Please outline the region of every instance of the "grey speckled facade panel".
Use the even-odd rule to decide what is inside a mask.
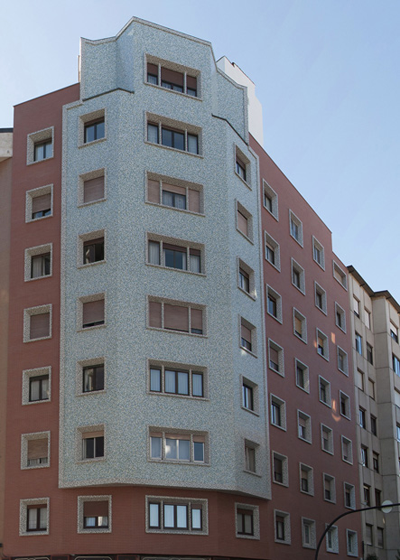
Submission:
[[[216,79],[225,85],[217,91],[220,114],[235,113],[235,126],[241,128],[247,119],[242,90],[217,73],[210,45],[134,21],[118,38],[82,48],[82,72],[83,98],[95,93],[110,92],[64,108],[62,276],[60,440],[60,486],[68,487],[106,483],[121,483],[236,490],[263,497],[268,497],[270,482],[265,403],[264,344],[260,261],[258,176],[256,159],[243,141],[225,121],[212,115],[216,94],[211,82]],[[149,359],[197,365],[208,369],[209,400],[183,399],[148,393],[147,368]],[[157,463],[149,460],[148,426],[206,432],[209,440],[209,465]],[[148,295],[202,305],[206,310],[206,337],[147,329],[147,299]],[[146,265],[146,237],[148,232],[204,245],[205,276]],[[200,184],[204,186],[204,216],[176,211],[146,203],[146,172],[160,174]],[[201,100],[145,83],[145,57],[147,53],[200,71]],[[148,112],[201,128],[201,156],[146,143],[146,116]],[[106,361],[106,386],[104,392],[77,396],[76,380],[77,362],[103,356]],[[76,328],[80,297],[105,293],[105,327],[83,331]],[[105,459],[100,461],[79,462],[79,427],[104,425],[105,434]],[[106,200],[95,204],[78,207],[79,176],[102,167],[106,171]],[[105,262],[94,266],[78,267],[78,235],[100,230],[105,232]],[[107,139],[79,147],[79,125],[81,117],[104,109]],[[241,375],[259,385],[259,417],[241,408]],[[256,327],[257,358],[239,348],[239,326],[240,316]],[[254,270],[257,299],[253,299],[238,289],[238,257]],[[252,215],[254,237],[253,244],[236,230],[236,207],[237,201]],[[257,475],[244,472],[244,439],[257,444]],[[246,155],[252,184],[250,189],[235,173],[235,146]],[[111,91],[112,81],[119,86],[135,92]]]

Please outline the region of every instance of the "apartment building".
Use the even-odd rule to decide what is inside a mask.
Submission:
[[[361,507],[378,506],[385,500],[389,499],[394,503],[400,503],[400,367],[399,322],[400,306],[388,291],[374,292],[354,268],[349,266],[350,295],[352,308],[351,325],[353,340],[353,355],[357,417],[357,434],[358,460],[360,467],[360,481]],[[380,510],[372,510],[362,513],[364,554],[376,554],[380,560],[396,560],[400,544],[400,516],[398,508],[394,508],[390,513],[383,514]]]

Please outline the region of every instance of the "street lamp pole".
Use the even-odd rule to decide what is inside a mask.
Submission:
[[[400,503],[394,503],[386,504],[384,503],[380,506],[373,506],[351,510],[343,513],[336,517],[325,529],[318,543],[316,550],[315,556],[315,560],[318,560],[319,551],[323,541],[326,535],[333,525],[340,519],[348,515],[360,512],[371,510],[383,510],[397,506],[400,506]]]

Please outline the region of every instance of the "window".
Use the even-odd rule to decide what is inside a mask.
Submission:
[[[51,312],[52,308],[51,305],[45,305],[24,310],[24,334],[23,341],[27,342],[49,338],[51,337]]]
[[[366,410],[361,407],[359,407],[359,423],[360,427],[366,429]]]
[[[372,455],[373,459],[373,470],[377,473],[381,472],[380,471],[379,466],[379,454],[375,452],[374,451]]]
[[[80,236],[80,242],[82,246],[82,264],[84,265],[97,263],[105,261],[105,250],[104,231],[98,231]]]
[[[95,392],[104,390],[104,363],[95,363],[91,365],[87,365],[82,367],[82,393],[88,393]]]
[[[256,355],[256,331],[255,327],[243,318],[240,318],[240,347]]]
[[[275,452],[273,452],[273,481],[278,484],[281,484],[288,487],[288,458],[285,456]]]
[[[375,489],[375,504],[376,506],[380,506],[381,504],[381,490],[377,489]]]
[[[376,436],[377,436],[377,418],[371,414],[370,417],[370,421],[371,433]]]
[[[25,281],[46,277],[52,274],[51,258],[52,252],[52,244],[48,244],[25,249]]]
[[[400,442],[400,425],[398,422],[396,425],[396,437],[398,442]]]
[[[183,430],[177,431],[167,431],[162,428],[150,428],[149,434],[150,450],[149,456],[151,460],[180,462],[197,463],[208,463],[208,439],[206,433],[196,432],[196,433]]]
[[[392,355],[392,361],[393,369],[396,374],[396,375],[400,376],[400,361],[398,357],[393,354]]]
[[[397,343],[399,342],[398,333],[398,329],[391,321],[390,323],[390,335],[393,340]]]
[[[238,258],[238,287],[254,299],[256,294],[254,282],[254,272],[245,262]]]
[[[366,484],[363,484],[363,501],[364,505],[368,507],[371,506],[371,497],[370,486]]]
[[[276,510],[274,511],[275,523],[275,542],[283,544],[291,544],[290,523],[290,517],[289,513],[284,512]]]
[[[360,388],[363,392],[364,390],[364,374],[361,370],[357,369],[357,373],[356,378],[358,388]]]
[[[324,248],[320,242],[313,236],[312,238],[313,244],[313,258],[316,263],[324,270],[325,270],[325,259]]]
[[[26,192],[26,207],[25,220],[27,223],[39,219],[46,217],[50,217],[52,214],[52,197],[53,185],[49,185],[41,187]]]
[[[105,139],[106,135],[105,124],[105,109],[101,109],[88,114],[84,115],[79,118],[79,145],[80,147]]]
[[[147,177],[147,201],[159,205],[178,210],[184,210],[195,213],[203,213],[203,188],[200,184],[191,183],[177,179],[149,173]]]
[[[290,210],[289,211],[289,215],[290,233],[291,237],[297,241],[302,247],[303,245],[303,225],[302,223],[296,215]]]
[[[351,416],[350,411],[350,397],[341,391],[340,392],[339,394],[340,398],[340,414],[345,417],[345,418],[350,419]]]
[[[146,496],[146,515],[147,525],[146,532],[157,532],[174,533],[179,532],[193,534],[208,534],[208,504],[207,500],[168,497]]]
[[[347,554],[350,556],[356,556],[358,555],[358,551],[357,534],[356,532],[348,529],[346,529],[347,543]]]
[[[148,115],[147,132],[147,141],[151,143],[197,155],[200,152],[199,147],[199,141],[200,129],[191,125],[168,119],[168,125],[163,118],[155,115]]]
[[[20,529],[19,533],[21,536],[26,535],[45,535],[49,533],[49,498],[42,498],[38,499],[26,499],[20,501]]]
[[[341,437],[342,449],[342,460],[351,464],[353,463],[352,446],[352,441],[347,438],[343,436]]]
[[[343,288],[347,290],[347,275],[335,261],[333,261],[333,277],[341,284]]]
[[[278,221],[278,195],[270,185],[263,179],[263,204],[265,209]]]
[[[337,345],[337,366],[340,371],[346,375],[348,375],[348,356],[346,352],[341,348]]]
[[[100,496],[78,496],[78,533],[106,533],[111,532],[111,496]]]
[[[104,294],[96,294],[80,298],[80,310],[81,314],[79,323],[79,327],[84,329],[101,326],[105,324],[105,303]]]
[[[297,359],[295,359],[295,368],[296,382],[296,386],[302,389],[308,393],[309,391],[309,367],[304,364]]]
[[[270,339],[268,339],[269,368],[283,376],[284,376],[284,353],[283,348],[274,342]]]
[[[105,199],[105,169],[103,168],[79,176],[78,195],[78,204],[80,205],[89,204],[95,202],[101,201]]]
[[[271,424],[284,430],[286,430],[286,405],[285,401],[271,394]]]
[[[53,145],[52,138],[44,141],[35,143],[34,148],[34,161],[36,162],[44,160],[53,157]]]
[[[351,509],[355,509],[355,489],[354,485],[345,482],[344,485],[344,503],[345,507]]]
[[[149,321],[148,326],[151,328],[156,328],[201,335],[205,335],[205,311],[202,307],[183,302],[178,302],[171,300],[166,300],[154,299],[149,297]]]
[[[304,464],[300,463],[300,491],[307,494],[314,495],[313,471],[312,467]]]
[[[247,157],[236,147],[235,160],[235,172],[241,179],[247,183],[249,183],[250,167],[250,163]]]
[[[356,332],[355,335],[355,344],[356,352],[361,355],[362,355],[362,338],[360,334]]]
[[[291,267],[292,283],[296,288],[300,290],[301,293],[305,294],[305,273],[303,268],[292,258],[291,261]]]
[[[267,285],[266,284],[267,306],[267,313],[281,323],[282,323],[282,299],[279,293],[274,290],[271,286]]]
[[[248,273],[242,268],[239,265],[238,277],[239,275],[239,287],[248,294],[250,291],[250,281]]]
[[[298,418],[298,437],[304,441],[311,443],[312,439],[311,424],[311,417],[303,412],[297,410]]]
[[[314,282],[315,294],[315,304],[317,308],[325,314],[327,314],[327,300],[326,291],[316,282]]]
[[[293,325],[294,335],[296,336],[305,343],[307,343],[307,327],[306,320],[305,316],[300,313],[297,309],[293,308]]]
[[[253,238],[253,221],[252,216],[238,201],[236,204],[236,227],[239,232],[243,234],[246,238],[252,242]]]
[[[265,259],[273,266],[280,272],[280,247],[278,243],[265,231]]]
[[[332,526],[328,531],[325,538],[326,540],[326,548],[327,552],[338,553],[339,551],[339,547],[338,530],[337,526]]]
[[[372,323],[371,316],[371,312],[365,308],[364,310],[365,312],[365,324],[368,329],[371,329]]]
[[[328,453],[333,454],[333,433],[332,429],[327,426],[321,424],[321,444],[322,450]]]
[[[236,537],[241,538],[249,538],[258,539],[260,538],[259,521],[259,510],[257,506],[252,506],[245,504],[235,503],[236,521]]]
[[[53,149],[54,127],[51,127],[40,131],[32,133],[27,136],[27,165],[53,158]]]
[[[164,239],[154,235],[149,235],[148,242],[148,263],[154,265],[188,271],[199,274],[203,272],[202,265],[202,254],[203,246],[196,244],[190,244],[181,240],[177,240],[173,238]]]
[[[330,502],[335,503],[336,501],[335,479],[333,476],[324,473],[323,476],[324,498],[324,500]]]
[[[147,60],[147,70],[146,79],[149,84],[160,86],[163,88],[176,92],[185,94],[194,97],[198,97],[198,81],[199,73],[195,70],[186,68],[176,64],[165,61],[160,61],[148,55]]]
[[[257,385],[253,383],[249,380],[245,378],[242,378],[242,404],[243,408],[253,412],[258,412],[258,390]]]
[[[87,427],[78,429],[80,437],[82,448],[81,456],[81,460],[103,459],[105,455],[105,449],[104,426],[97,426],[95,427]]]
[[[316,528],[315,521],[313,520],[302,518],[302,546],[305,548],[316,548]]]
[[[367,468],[368,468],[369,464],[368,457],[368,447],[361,445],[360,454],[361,461],[361,465]]]
[[[330,384],[327,380],[320,376],[319,377],[319,400],[324,404],[330,407],[331,405],[331,388]]]
[[[25,370],[22,372],[23,376],[22,383],[22,404],[25,405],[49,401],[50,397],[50,379],[51,367],[45,367],[43,368],[38,368],[29,370]]]
[[[366,352],[367,360],[372,366],[373,364],[373,348],[367,341],[366,346]]]
[[[384,548],[384,529],[379,527],[377,527],[377,547],[382,548]]]
[[[328,338],[323,332],[318,329],[317,330],[317,353],[324,358],[324,359],[329,360],[329,343]]]
[[[346,321],[345,312],[343,308],[336,302],[335,303],[335,316],[336,326],[342,330],[344,332],[346,332]]]
[[[25,469],[47,467],[49,466],[50,432],[39,432],[37,433],[23,434],[21,438],[21,469]]]
[[[375,382],[369,378],[368,381],[369,397],[370,395],[371,399],[375,400]]]
[[[353,297],[353,310],[356,317],[360,318],[360,302],[354,295]]]
[[[202,368],[181,364],[175,364],[171,363],[165,364],[161,362],[151,362],[149,366],[149,391],[153,393],[186,397],[204,398],[206,394],[206,371]]]
[[[244,467],[245,471],[252,473],[257,473],[257,459],[256,461],[257,454],[257,450],[258,444],[247,440],[245,440],[244,444],[244,456],[245,462]]]

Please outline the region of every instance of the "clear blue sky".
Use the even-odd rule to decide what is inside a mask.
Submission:
[[[11,127],[13,105],[63,87],[77,81],[77,60],[80,36],[97,39],[115,35],[133,15],[211,41],[217,59],[224,55],[238,64],[255,83],[257,95],[263,105],[265,149],[333,232],[333,248],[345,264],[353,264],[374,290],[388,289],[400,303],[399,189],[400,162],[400,0],[272,0],[200,0],[85,0],[53,1],[14,0],[3,3],[1,10],[0,105],[0,127]]]

